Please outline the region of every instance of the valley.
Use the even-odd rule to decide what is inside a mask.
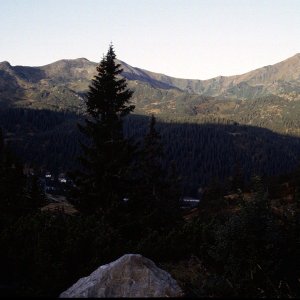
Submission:
[[[227,77],[223,76],[206,80],[197,80],[179,79],[133,67],[122,61],[118,61],[123,69],[122,75],[127,79],[129,88],[133,90],[132,102],[135,106],[134,115],[129,116],[125,124],[126,135],[140,139],[146,131],[149,115],[154,114],[158,119],[158,127],[161,132],[168,162],[175,161],[178,171],[182,178],[183,190],[186,195],[197,196],[199,188],[209,184],[213,177],[223,181],[229,178],[235,164],[241,163],[246,181],[254,174],[274,175],[292,170],[299,162],[300,108],[300,54],[272,66],[268,66],[240,75]],[[84,58],[72,60],[62,60],[40,67],[11,66],[8,62],[0,62],[0,124],[6,132],[6,139],[12,143],[26,164],[54,172],[65,172],[77,166],[76,157],[80,152],[77,141],[81,138],[76,124],[85,118],[84,96],[88,89],[90,81],[96,73],[97,64]]]

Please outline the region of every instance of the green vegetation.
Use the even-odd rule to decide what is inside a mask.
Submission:
[[[282,133],[299,135],[299,122],[298,117],[300,110],[299,89],[299,54],[273,66],[264,67],[241,75],[226,77],[222,76],[203,81],[199,80],[178,79],[132,67],[123,62],[119,61],[124,70],[122,74],[128,81],[128,86],[134,93],[132,99],[137,114],[149,115],[153,114],[170,117],[195,116],[200,119],[204,116],[211,118],[237,122],[241,124],[263,127]],[[69,111],[77,113],[85,113],[84,96],[87,91],[91,79],[96,73],[96,64],[83,58],[72,60],[63,60],[41,67],[32,67],[12,66],[6,62],[0,63],[0,99],[1,107],[23,107],[37,109],[48,109],[56,111]]]
[[[131,161],[134,155],[133,145],[123,136],[123,118],[133,110],[134,106],[128,103],[131,97],[132,93],[127,87],[125,79],[117,79],[117,75],[121,74],[120,64],[115,63],[115,54],[112,46],[110,46],[108,53],[102,60],[97,68],[98,73],[92,81],[87,96],[86,103],[87,113],[90,119],[85,119],[85,125],[79,124],[79,129],[86,137],[89,144],[81,142],[82,154],[80,161],[84,167],[73,176],[76,188],[72,198],[75,205],[79,210],[88,214],[98,212],[107,212],[116,206],[118,208],[128,193],[127,189],[128,173]]]
[[[236,162],[240,163],[245,179],[249,180],[252,174],[273,175],[291,171],[298,162],[300,145],[299,138],[275,133],[269,130],[252,126],[237,125],[222,119],[190,117],[177,117],[157,116],[156,127],[161,136],[161,141],[165,149],[165,158],[167,166],[174,163],[182,179],[182,194],[196,196],[199,188],[207,186],[214,177],[224,183],[226,179],[232,175]],[[55,112],[47,110],[11,109],[0,113],[0,125],[4,130],[6,139],[10,142],[17,154],[22,160],[26,167],[32,166],[41,169],[48,170],[56,174],[80,167],[76,157],[80,155],[79,139],[83,140],[84,136],[77,129],[77,122],[84,124],[83,117],[78,115],[65,112]],[[130,114],[124,119],[123,130],[126,138],[133,138],[141,142],[148,129],[149,117]]]
[[[211,112],[215,109],[203,97],[200,107],[187,106],[195,100],[191,95],[189,104],[181,106],[183,112],[172,116],[162,114],[160,118],[128,115],[134,108],[129,102],[133,93],[127,87],[126,80],[119,77],[121,70],[111,45],[107,54],[100,63],[86,98],[84,116],[64,111],[17,109],[1,112],[1,123],[5,128],[5,135],[0,130],[0,230],[1,296],[57,296],[77,280],[89,274],[100,265],[116,259],[125,253],[139,253],[148,257],[172,273],[182,286],[187,296],[238,297],[300,297],[299,227],[300,223],[299,207],[300,171],[278,176],[283,171],[291,170],[299,160],[299,138],[280,135],[263,128],[240,125],[226,118],[215,117]],[[23,175],[23,167],[8,146],[13,144],[19,155],[36,166],[64,171],[69,168],[77,168],[73,175],[75,185],[68,195],[78,210],[71,215],[61,209],[54,212],[40,210],[46,201],[37,177]],[[201,186],[202,197],[199,207],[189,210],[180,210],[180,198],[185,191],[196,194]],[[68,68],[68,62],[62,61],[47,72]],[[22,69],[18,74],[24,81],[30,70]],[[63,81],[68,82],[68,77],[53,78],[53,83]],[[81,134],[74,129],[78,121]],[[43,76],[35,69],[35,77]],[[75,164],[75,157],[79,155],[80,161]],[[82,152],[76,144],[79,138]],[[226,108],[229,113],[231,103]]]

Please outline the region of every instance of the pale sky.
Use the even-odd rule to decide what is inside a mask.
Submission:
[[[62,59],[71,59],[84,57],[92,61],[99,62],[107,50],[110,42],[114,44],[117,57],[133,66],[179,78],[206,79],[222,75],[226,76],[244,73],[254,69],[281,61],[300,52],[300,0],[0,0],[0,61],[8,61],[13,65],[41,66]]]

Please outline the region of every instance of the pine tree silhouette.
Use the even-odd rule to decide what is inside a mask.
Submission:
[[[165,156],[160,134],[156,129],[156,119],[152,114],[148,132],[144,138],[143,148],[141,152],[140,167],[140,171],[141,177],[138,191],[141,209],[141,215],[145,215],[145,219],[141,221],[144,222],[146,227],[149,227],[156,230],[163,230],[167,228],[172,228],[176,223],[181,221],[180,215],[179,202],[180,197],[177,177],[175,176],[175,172],[173,169],[169,168],[165,161]]]
[[[73,202],[82,213],[91,214],[99,212],[104,212],[121,203],[126,196],[128,188],[128,173],[129,167],[133,154],[133,147],[130,141],[123,136],[123,118],[131,112],[135,108],[129,102],[133,92],[127,88],[127,84],[125,79],[120,77],[122,70],[120,64],[116,63],[116,56],[112,45],[110,45],[107,53],[102,59],[97,68],[97,74],[92,81],[86,99],[86,111],[88,115],[84,125],[79,124],[79,128],[86,138],[87,142],[81,144],[83,154],[79,159],[84,169],[75,175],[75,190]]]

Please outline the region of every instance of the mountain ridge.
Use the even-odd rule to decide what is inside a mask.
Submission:
[[[252,124],[278,130],[279,128],[286,132],[295,131],[299,133],[297,114],[300,110],[300,52],[293,56],[276,64],[262,67],[240,75],[228,76],[220,76],[205,80],[181,79],[131,66],[125,62],[117,60],[123,69],[122,75],[127,79],[129,88],[134,91],[132,101],[136,106],[136,113],[145,114],[159,114],[172,115],[176,114],[206,116],[231,120],[245,124]],[[80,112],[84,111],[84,96],[93,77],[97,73],[96,68],[98,64],[82,57],[75,59],[63,59],[40,67],[12,66],[6,61],[0,63],[0,109],[9,106],[29,107],[35,109],[41,109],[68,110]]]
[[[124,71],[123,74],[129,80],[137,80],[146,79],[163,83],[170,88],[177,88],[200,94],[202,92],[201,88],[204,89],[216,82],[223,85],[227,83],[238,84],[242,82],[249,81],[255,84],[263,83],[266,79],[275,80],[299,80],[300,76],[300,53],[296,53],[295,55],[273,65],[267,65],[241,74],[226,76],[221,75],[208,79],[203,80],[197,79],[189,79],[174,77],[168,75],[147,70],[138,67],[134,67],[121,60],[117,60],[121,65]],[[44,70],[46,74],[53,75],[52,70],[58,67],[62,67],[68,65],[69,67],[84,68],[90,69],[96,66],[98,64],[87,59],[88,58],[80,57],[82,58],[70,59],[62,59],[42,66],[34,67],[19,65],[13,66],[7,61],[0,62],[0,69],[10,69],[8,68],[17,69],[27,68]],[[90,74],[97,73],[89,71]],[[291,70],[294,72],[287,72]]]

